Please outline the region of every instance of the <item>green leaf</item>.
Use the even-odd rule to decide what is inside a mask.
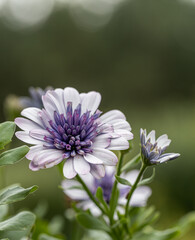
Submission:
[[[4,148],[4,146],[8,144],[8,143],[12,141],[11,140],[15,131],[16,126],[14,122],[6,121],[8,122],[1,123],[0,126],[0,150]]]
[[[45,200],[40,200],[36,206],[33,211],[36,216],[41,219],[44,218],[47,213],[49,209],[49,205],[47,201]]]
[[[53,217],[49,223],[48,227],[49,231],[52,235],[55,235],[61,232],[63,232],[65,221],[64,222],[64,217],[60,215],[57,215]]]
[[[87,233],[81,238],[75,237],[77,238],[71,238],[75,240],[81,240],[79,239],[86,240],[113,240],[113,238],[112,238],[107,234],[104,232],[97,231],[93,230],[89,231],[87,231]]]
[[[127,219],[125,217],[121,217],[121,219],[115,222],[115,224],[110,227],[113,229],[114,229],[123,224],[124,226],[124,223],[127,223]]]
[[[9,207],[8,209],[8,205],[1,205],[0,208],[0,221],[1,221],[5,218],[8,213]]]
[[[187,231],[191,230],[189,229],[195,225],[195,211],[194,211],[192,212],[191,212],[187,214],[180,219],[176,225],[176,227],[178,227],[180,229],[182,237]]]
[[[98,219],[99,218],[94,217],[89,214],[82,212],[84,213],[78,213],[76,217],[79,223],[84,227],[88,229],[101,230],[105,232],[109,232],[110,230],[108,226],[103,222]]]
[[[110,199],[110,217],[113,217],[115,210],[117,206],[119,195],[119,189],[116,190],[116,195]]]
[[[23,158],[24,158],[27,153],[28,153],[29,149],[29,147],[28,147],[24,145],[25,146],[23,146],[13,149],[6,151],[1,154],[0,155],[0,166],[13,164],[19,161]]]
[[[137,154],[134,158],[129,161],[122,167],[121,171],[123,172],[124,171],[128,171],[138,164],[140,162],[141,158],[140,152],[139,154]]]
[[[151,176],[151,177],[144,179],[143,180],[139,182],[138,186],[140,186],[148,184],[152,182],[155,176],[155,168],[153,168],[153,172]]]
[[[115,176],[115,177],[120,184],[125,185],[132,186],[132,184],[127,180],[116,175]]]
[[[101,187],[98,187],[96,193],[96,197],[99,201],[104,207],[104,209],[108,212],[109,211],[108,206],[104,199],[103,195],[103,191]]]
[[[33,226],[35,222],[35,215],[32,213],[28,211],[24,211],[22,212],[21,212],[15,216],[8,219],[8,220],[1,222],[0,223],[0,238],[7,238],[10,240],[20,240],[24,237],[30,236],[29,235]]]
[[[18,185],[13,185],[1,190],[0,195],[0,205],[13,203],[19,201],[23,200],[24,199],[31,193],[32,193],[38,189],[38,186],[35,185],[31,187],[27,188],[26,189],[21,187]]]
[[[151,228],[150,227],[149,231],[146,231],[143,233],[144,232],[136,234],[135,235],[132,239],[133,240],[169,240],[173,239],[178,236],[179,236],[180,232],[177,228],[168,229],[163,231],[158,231]]]
[[[132,208],[130,211],[131,221],[130,225],[131,231],[132,233],[137,232],[144,228],[148,225],[150,225],[150,227],[152,223],[156,221],[159,216],[159,212],[156,212],[155,208],[152,205],[151,207],[143,208]]]
[[[63,238],[58,238],[50,236],[46,234],[40,234],[38,240],[60,240]]]

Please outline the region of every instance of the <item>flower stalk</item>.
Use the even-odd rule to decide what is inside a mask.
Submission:
[[[124,151],[120,151],[120,155],[118,164],[116,174],[118,176],[120,176],[121,172],[121,169],[123,164],[123,160],[125,153]],[[112,189],[110,201],[112,203],[114,198],[116,197],[116,194],[118,182],[116,179],[115,181]],[[114,209],[110,209],[110,224],[113,225],[113,221]],[[110,208],[114,207],[111,204]]]
[[[99,203],[89,189],[82,179],[78,174],[76,177],[77,180],[82,186],[88,195],[89,197],[94,203],[101,211],[103,214],[106,214],[105,210],[101,207]]]
[[[144,172],[147,167],[148,166],[143,163],[140,169],[140,171],[135,182],[132,187],[127,197],[127,201],[125,209],[125,216],[127,219],[129,210],[129,204],[132,196],[134,192],[137,187],[138,183],[140,182],[141,178],[142,177]]]

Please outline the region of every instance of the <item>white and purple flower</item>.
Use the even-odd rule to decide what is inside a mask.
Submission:
[[[167,161],[175,159],[181,155],[177,153],[164,153],[167,147],[170,145],[171,141],[166,134],[165,134],[161,136],[156,140],[155,139],[155,132],[153,129],[147,136],[146,130],[140,129],[141,150],[142,158],[145,163],[145,164],[150,165],[158,164],[160,163],[167,162]]]
[[[97,215],[97,216],[101,214],[101,212],[95,204],[91,200],[78,181],[74,180],[67,180],[62,181],[62,187],[66,195],[72,200],[79,201],[78,206],[85,210],[90,209],[93,215]],[[83,176],[81,176],[83,180],[91,192],[94,196],[98,187],[101,187],[103,191],[103,196],[105,201],[109,204],[113,185],[115,180],[115,168],[107,166],[106,169],[106,173],[104,177],[100,179],[96,179],[90,174]],[[130,206],[137,207],[142,207],[146,205],[147,201],[151,194],[151,189],[146,186],[141,186],[135,189],[130,202]],[[127,201],[126,197],[129,192],[131,188],[130,186],[126,186],[118,183],[118,188],[120,193],[119,196],[119,204],[117,208],[122,215],[125,212],[123,206],[125,206]],[[133,170],[125,174],[120,175],[127,180],[133,185],[139,173],[139,170]]]
[[[33,107],[41,108],[43,107],[42,96],[46,94],[45,93],[49,90],[50,90],[54,89],[52,87],[48,87],[44,89],[37,87],[39,88],[31,87],[29,89],[29,95],[31,96],[27,97],[19,97],[20,105],[21,103],[22,108]]]
[[[134,139],[131,132],[131,128],[123,113],[118,110],[112,110],[102,115],[98,108],[101,100],[101,96],[98,92],[81,93],[80,95],[76,89],[68,87],[64,89],[49,90],[42,98],[44,109],[32,107],[24,109],[21,114],[24,118],[16,118],[15,122],[23,131],[16,132],[16,136],[21,140],[25,142],[33,145],[26,156],[30,161],[30,169],[35,171],[41,169],[53,167],[66,159],[63,169],[64,176],[70,179],[74,177],[78,174],[84,175],[90,173],[97,178],[102,178],[105,174],[105,165],[116,165],[118,160],[115,154],[111,150],[124,150],[129,148],[128,140]]]

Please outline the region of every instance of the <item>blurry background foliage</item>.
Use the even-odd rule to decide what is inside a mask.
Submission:
[[[195,68],[195,0],[189,0],[49,0],[0,0],[0,75],[1,79],[0,96],[0,117],[1,121],[5,120],[4,107],[17,106],[16,100],[6,102],[6,106],[4,106],[4,101],[8,94],[14,94],[20,96],[28,95],[29,86],[39,86],[44,88],[49,85],[55,87],[73,86],[81,92],[93,90],[101,92],[102,96],[101,110],[105,111],[115,108],[122,110],[131,124],[135,137],[134,144],[135,148],[129,157],[138,152],[139,128],[156,129],[158,136],[166,132],[173,141],[168,151],[181,152],[181,156],[178,160],[156,167],[156,179],[152,185],[153,195],[148,203],[156,205],[157,209],[161,211],[160,228],[168,226],[185,213],[195,208],[195,194],[194,190],[195,174]],[[31,172],[28,168],[28,161],[24,160],[16,165],[8,167],[6,177],[7,183],[19,182],[27,186],[35,184],[41,186],[34,196],[18,205],[20,208],[24,206],[35,207],[39,198],[49,201],[49,218],[56,212],[62,213],[64,208],[64,197],[61,190],[56,187],[60,184],[60,178],[55,168],[37,172]],[[194,239],[192,231],[186,239]],[[18,141],[16,145],[22,145]]]

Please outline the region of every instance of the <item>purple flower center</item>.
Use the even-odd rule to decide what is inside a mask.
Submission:
[[[106,173],[104,177],[100,179],[94,179],[94,184],[95,188],[94,188],[95,190],[93,194],[95,195],[96,191],[98,187],[101,187],[103,191],[103,197],[105,201],[109,204],[111,196],[112,190],[112,188],[114,184],[114,179],[115,181],[114,174],[115,174],[114,172],[110,174]],[[128,187],[120,188],[120,197],[125,196],[127,195],[130,189],[129,185]]]
[[[87,111],[81,115],[81,104],[79,104],[73,113],[72,106],[72,102],[67,102],[66,116],[63,114],[58,114],[55,110],[54,115],[54,121],[50,120],[49,123],[50,127],[45,128],[50,134],[50,136],[44,136],[44,140],[49,144],[49,147],[53,147],[57,149],[64,150],[64,158],[73,157],[77,155],[77,154],[81,155],[85,155],[87,153],[92,153],[91,146],[95,137],[96,137],[98,133],[97,129],[98,125],[96,119],[100,116],[101,112],[96,110],[96,113],[90,116],[90,111]]]
[[[104,177],[101,179],[94,179],[95,187],[96,190],[99,187],[101,187],[103,191],[103,196],[105,201],[108,203],[110,202],[111,193],[114,181],[114,173],[112,174],[108,174],[106,173]]]

